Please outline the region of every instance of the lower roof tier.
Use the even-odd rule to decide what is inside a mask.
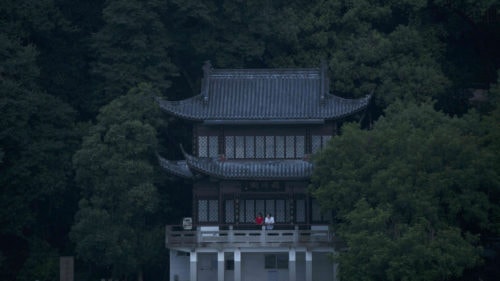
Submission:
[[[217,158],[204,158],[196,157],[185,153],[186,160],[180,161],[169,161],[159,156],[160,165],[166,170],[172,174],[186,178],[193,178],[195,173],[221,179],[232,180],[305,180],[311,178],[313,167],[312,163],[304,160],[291,159],[277,160],[228,160]]]

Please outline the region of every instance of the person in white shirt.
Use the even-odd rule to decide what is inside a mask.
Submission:
[[[271,230],[273,229],[274,221],[275,223],[274,218],[270,213],[266,213],[268,214],[266,215],[264,223],[267,230]]]

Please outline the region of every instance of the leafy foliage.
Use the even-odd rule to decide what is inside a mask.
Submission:
[[[374,121],[399,99],[410,111],[423,111],[417,124],[432,124],[413,131],[409,121],[396,113],[404,110],[394,106],[377,126],[394,123],[394,131],[386,129],[382,135],[345,128],[353,142],[337,140],[349,150],[376,154],[373,158],[336,150],[345,163],[325,169],[325,187],[339,188],[327,180],[339,169],[343,175],[338,202],[329,202],[331,208],[359,206],[359,210],[372,210],[380,215],[379,221],[394,217],[394,210],[410,224],[400,232],[407,242],[422,238],[427,225],[434,226],[446,249],[453,249],[448,239],[461,249],[476,249],[475,238],[480,234],[480,244],[486,247],[485,238],[499,232],[499,206],[490,203],[499,201],[495,171],[499,170],[498,113],[499,80],[480,100],[469,101],[473,92],[486,93],[489,85],[495,81],[500,63],[498,8],[495,0],[432,1],[320,0],[261,0],[245,1],[223,0],[94,0],[82,1],[60,0],[5,0],[0,3],[0,195],[0,280],[33,279],[35,272],[50,277],[50,255],[73,255],[76,247],[91,265],[116,257],[119,261],[114,268],[116,274],[138,270],[128,265],[145,263],[137,258],[120,260],[120,252],[136,252],[136,244],[127,242],[121,249],[111,242],[129,241],[140,234],[124,229],[122,225],[141,226],[140,220],[151,230],[191,209],[168,201],[169,192],[187,200],[192,197],[178,184],[162,189],[169,184],[157,170],[152,150],[174,154],[179,145],[171,140],[153,108],[127,92],[144,81],[171,99],[182,99],[199,93],[202,61],[211,60],[216,67],[314,67],[325,59],[330,69],[331,92],[344,97],[359,97],[374,92],[374,101],[367,113]],[[108,219],[117,222],[110,228],[119,238],[104,232],[80,245],[70,244],[68,233],[78,207],[78,200],[81,204],[73,234],[75,243],[89,228],[102,226]],[[388,240],[385,245],[394,252],[416,248],[442,266],[443,251],[428,240],[423,248]],[[421,264],[412,268],[407,264],[419,263],[409,255],[384,274],[392,278],[420,270]],[[411,104],[430,101],[448,114],[462,118],[451,119],[424,107],[415,109]],[[471,260],[452,263],[447,276],[459,275],[459,270],[476,262],[474,251]],[[416,187],[424,183],[441,192],[437,201]],[[406,163],[412,159],[380,160],[396,153],[408,153],[418,165]],[[115,220],[117,209],[129,203],[136,206]],[[162,240],[158,231],[145,232],[149,242]],[[380,169],[370,185],[381,187],[389,182],[390,189],[367,188],[376,167]],[[91,131],[77,155],[80,135],[90,127]],[[190,136],[189,129],[180,123],[175,135]],[[383,140],[373,141],[382,151],[366,147],[365,138]],[[149,264],[162,264],[159,254],[143,254],[155,258]],[[365,202],[349,189],[366,191]],[[104,195],[119,193],[128,190],[123,196],[112,195],[116,202],[105,199]],[[395,200],[390,205],[378,206],[376,200]],[[161,250],[161,246],[143,246],[154,251]],[[350,212],[346,211],[338,217],[345,221]],[[77,168],[77,176],[72,169],[71,156]],[[140,86],[139,92],[151,91],[148,87]],[[391,255],[382,255],[379,262],[386,261]],[[464,185],[479,187],[475,189],[462,189]],[[86,266],[91,276],[95,266]],[[475,177],[468,177],[472,171],[479,172]],[[480,157],[476,159],[469,156],[477,152]],[[152,136],[159,131],[157,143]],[[143,181],[145,173],[153,178]],[[435,227],[436,220],[446,222]],[[475,109],[478,114],[465,114]],[[93,215],[101,220],[89,220]]]
[[[159,126],[163,123],[159,118],[159,109],[154,102],[152,87],[141,84],[138,88],[134,88],[126,95],[116,99],[102,109],[97,119],[97,124],[91,127],[89,134],[85,137],[81,148],[74,156],[77,183],[82,187],[83,195],[71,234],[79,256],[90,263],[111,268],[113,276],[126,276],[132,274],[140,274],[145,265],[161,251],[161,225],[153,218],[159,207],[159,196],[157,188],[154,184],[154,167],[157,143],[155,126]]]
[[[497,194],[500,189],[498,171],[491,167],[492,155],[487,147],[480,145],[485,132],[481,129],[481,120],[472,114],[464,119],[451,118],[434,110],[430,104],[404,106],[396,103],[388,108],[385,117],[380,119],[371,131],[359,130],[353,123],[345,127],[343,135],[334,139],[322,153],[316,156],[316,167],[313,178],[314,194],[325,208],[333,210],[336,214],[336,232],[347,244],[346,251],[339,254],[341,280],[442,280],[461,275],[464,269],[477,265],[480,260],[481,247],[478,243],[480,233],[496,233],[495,223],[495,201],[491,194]]]
[[[143,82],[149,83],[159,90],[164,92],[170,85],[169,77],[176,74],[175,66],[170,62],[169,49],[171,43],[166,29],[160,18],[166,16],[165,1],[155,0],[142,1],[134,0],[109,0],[102,11],[105,24],[93,37],[92,45],[96,52],[97,57],[92,69],[101,81],[96,90],[103,95],[101,99],[102,105],[121,95],[125,94],[129,89]]]
[[[75,129],[75,111],[59,99],[40,90],[37,83],[39,69],[36,64],[37,52],[32,45],[22,45],[19,39],[4,33],[0,33],[0,59],[2,63],[0,70],[0,109],[2,116],[0,123],[0,147],[3,155],[0,165],[0,203],[2,207],[0,213],[0,236],[2,241],[1,250],[9,255],[1,271],[0,279],[11,280],[23,264],[12,264],[17,259],[23,259],[25,247],[35,240],[46,240],[60,247],[65,243],[58,232],[71,224],[72,218],[64,215],[54,219],[54,215],[64,209],[68,212],[66,202],[71,202],[72,175],[71,157],[78,143],[78,135]]]

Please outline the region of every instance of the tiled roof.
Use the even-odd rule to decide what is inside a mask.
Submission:
[[[259,160],[222,160],[215,158],[200,158],[185,154],[187,165],[194,171],[217,178],[239,180],[300,180],[309,179],[312,174],[313,167],[312,163],[302,160],[271,160],[267,161]]]
[[[160,166],[172,174],[178,176],[185,178],[192,178],[193,176],[185,160],[179,161],[175,161],[167,160],[160,156],[158,156],[158,158]]]
[[[159,100],[159,104],[165,111],[185,119],[207,121],[217,121],[222,123],[226,121],[291,120],[320,120],[340,118],[364,109],[369,101],[369,96],[359,99],[346,99],[328,94],[328,82],[326,76],[326,70],[322,68],[300,69],[214,69],[206,67],[202,90],[199,95],[180,101]]]

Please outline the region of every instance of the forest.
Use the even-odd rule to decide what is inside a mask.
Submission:
[[[158,166],[157,153],[172,159],[180,156],[179,143],[189,144],[190,126],[161,112],[154,97],[180,100],[199,93],[203,63],[208,60],[217,68],[263,68],[318,67],[323,60],[328,65],[331,93],[348,99],[373,94],[371,103],[360,119],[343,125],[340,136],[333,139],[325,150],[313,157],[315,169],[310,188],[311,194],[319,199],[324,209],[335,212],[334,227],[349,249],[333,257],[339,262],[341,280],[495,280],[500,274],[500,105],[500,4],[494,0],[250,0],[2,0],[0,8],[0,280],[39,281],[59,280],[59,256],[75,256],[75,280],[168,280],[168,254],[164,244],[164,228],[190,211],[189,183],[166,175]]]

